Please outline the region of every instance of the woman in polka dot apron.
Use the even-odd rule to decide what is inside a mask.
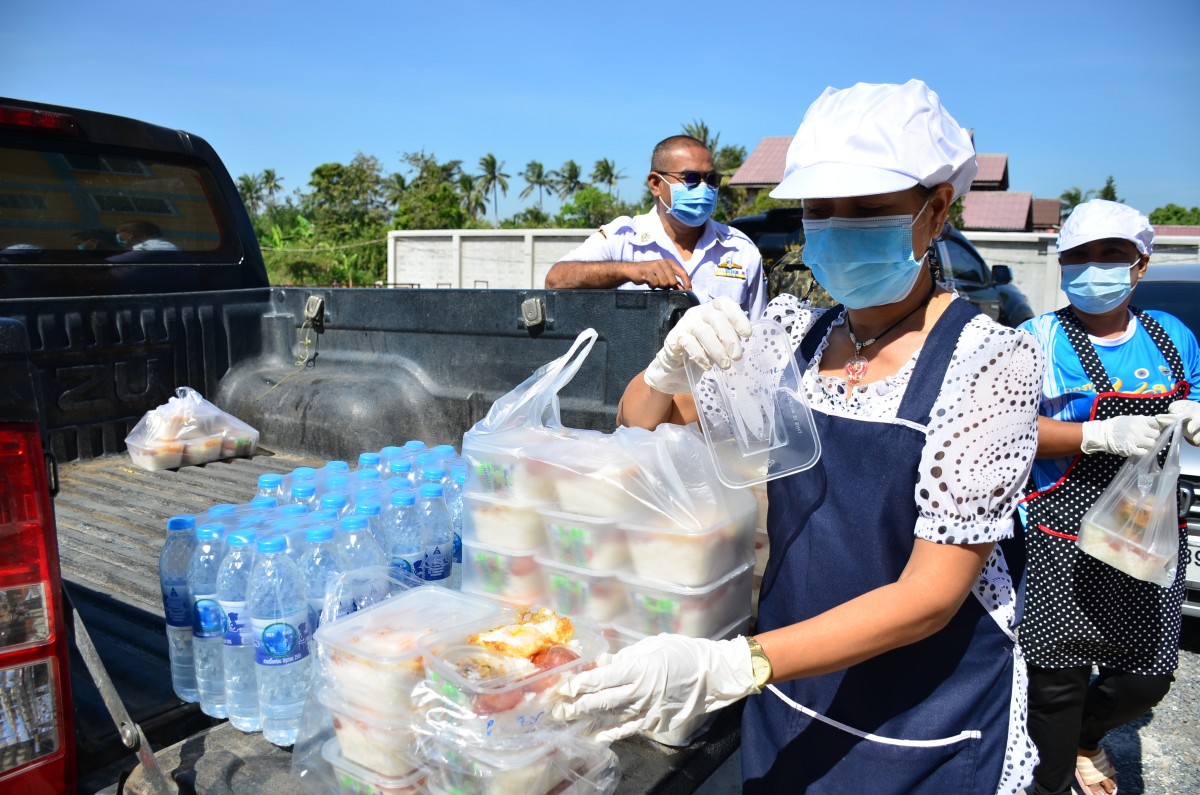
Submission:
[[[1032,337],[998,325],[940,284],[933,246],[954,199],[968,187],[977,168],[970,138],[922,82],[858,86],[828,91],[809,109],[788,154],[786,177],[773,195],[803,200],[807,264],[839,305],[821,310],[786,294],[771,302],[765,314],[787,328],[822,444],[821,459],[813,468],[768,482],[770,555],[762,586],[756,637],[714,641],[663,635],[637,643],[564,685],[562,715],[605,712],[627,720],[610,738],[641,729],[672,729],[679,722],[748,697],[743,715],[741,749],[746,793],[1016,793],[1028,780],[1035,756],[1025,730],[1025,667],[1015,646],[1014,580],[1000,543],[1014,540],[1013,514],[1036,449],[1037,398],[1043,360]],[[654,363],[627,387],[618,416],[623,424],[652,428],[662,421],[690,421],[710,395],[692,395],[682,371],[683,351],[700,363],[728,367],[752,326],[735,305],[718,302],[690,309],[671,332]]]
[[[1083,553],[1076,544],[1082,517],[1109,484],[1129,455],[1147,454],[1168,422],[1184,415],[1184,437],[1200,442],[1200,405],[1189,399],[1200,370],[1196,338],[1179,320],[1163,312],[1144,312],[1131,305],[1134,288],[1148,266],[1154,234],[1148,219],[1126,205],[1097,199],[1077,206],[1062,228],[1057,243],[1068,307],[1028,321],[1023,327],[1039,340],[1048,359],[1041,397],[1038,455],[1022,506],[1028,558],[1027,583],[1020,639],[1030,670],[1030,732],[1040,752],[1033,793],[1043,795],[1069,794],[1073,781],[1089,794],[1117,792],[1116,775],[1099,741],[1109,730],[1143,715],[1167,694],[1176,667],[1184,584],[1183,565],[1170,588],[1139,580]],[[1180,527],[1180,551],[1186,551],[1186,529]],[[1091,682],[1092,666],[1099,666],[1099,676]]]

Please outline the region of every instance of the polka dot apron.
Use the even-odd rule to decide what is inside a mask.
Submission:
[[[1076,456],[1062,478],[1050,487],[1036,492],[1030,479],[1024,501],[1027,511],[1025,534],[1028,558],[1024,618],[1020,628],[1020,641],[1029,662],[1040,667],[1055,668],[1095,664],[1133,673],[1168,674],[1176,668],[1184,584],[1184,566],[1169,589],[1136,579],[1080,551],[1076,543],[1082,517],[1111,482],[1126,458],[1102,452]],[[1147,314],[1131,306],[1130,310],[1155,343],[1177,379],[1174,390],[1165,394],[1116,393],[1096,351],[1074,311],[1069,307],[1055,313],[1097,393],[1089,419],[1102,420],[1124,415],[1155,415],[1167,412],[1171,403],[1187,397],[1189,389],[1180,355],[1162,327]],[[1181,560],[1186,549],[1186,530],[1180,530]]]

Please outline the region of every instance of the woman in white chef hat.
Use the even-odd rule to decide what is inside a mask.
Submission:
[[[1057,240],[1062,286],[1070,305],[1024,323],[1044,349],[1048,364],[1042,385],[1037,458],[1022,507],[1030,570],[1020,639],[1030,665],[1030,731],[1041,755],[1032,790],[1039,795],[1070,793],[1073,779],[1087,795],[1116,792],[1116,774],[1099,740],[1110,730],[1145,714],[1167,694],[1177,663],[1185,573],[1181,565],[1169,588],[1136,579],[1081,552],[1076,543],[1081,517],[1112,480],[1128,456],[1148,453],[1169,421],[1184,417],[1183,434],[1193,445],[1200,441],[1200,404],[1193,389],[1200,381],[1200,353],[1195,336],[1180,320],[1164,312],[1139,310],[1132,304],[1136,283],[1146,273],[1155,235],[1148,218],[1119,202],[1095,200],[1078,205],[1063,224]],[[1180,560],[1186,560],[1186,529],[1180,527]],[[1099,666],[1099,677],[1090,682],[1093,666]]]
[[[610,738],[642,730],[669,730],[698,714],[748,698],[742,724],[742,768],[746,792],[1015,793],[1028,779],[1035,757],[1024,726],[1025,669],[1014,646],[1014,576],[999,543],[1013,536],[1013,513],[1034,456],[1042,357],[1032,337],[997,324],[939,284],[934,245],[954,199],[966,191],[977,169],[971,139],[924,83],[914,80],[902,85],[858,84],[846,90],[827,89],[809,108],[788,151],[785,177],[772,196],[803,201],[806,264],[840,306],[818,310],[786,294],[771,302],[765,314],[787,327],[821,440],[822,456],[813,468],[769,482],[770,559],[763,579],[756,637],[718,641],[663,635],[641,641],[561,685],[560,716],[613,712],[623,720]],[[689,422],[697,413],[682,366],[685,356],[706,366],[729,367],[752,326],[736,305],[718,300],[686,312],[651,365],[626,388],[618,417],[623,424],[653,428],[662,421]]]

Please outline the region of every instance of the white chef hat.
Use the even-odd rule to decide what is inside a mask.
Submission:
[[[956,198],[967,191],[978,169],[970,134],[942,107],[939,97],[922,81],[913,79],[902,85],[860,83],[843,90],[828,88],[809,108],[787,152],[784,178],[769,195],[781,199],[831,198],[877,194],[904,190],[918,184],[929,187],[948,181],[953,187]]]
[[[1100,199],[1093,199],[1076,206],[1061,227],[1056,243],[1057,251],[1060,253],[1092,241],[1111,238],[1123,239],[1132,242],[1141,254],[1151,254],[1155,233],[1149,219],[1134,209],[1122,203]]]

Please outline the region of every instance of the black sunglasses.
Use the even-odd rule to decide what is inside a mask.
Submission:
[[[705,182],[711,188],[716,189],[720,187],[721,181],[724,175],[716,170],[707,173],[689,170],[679,172],[661,171],[655,172],[661,175],[673,176],[679,178],[687,188],[692,189],[699,185],[701,181]]]

